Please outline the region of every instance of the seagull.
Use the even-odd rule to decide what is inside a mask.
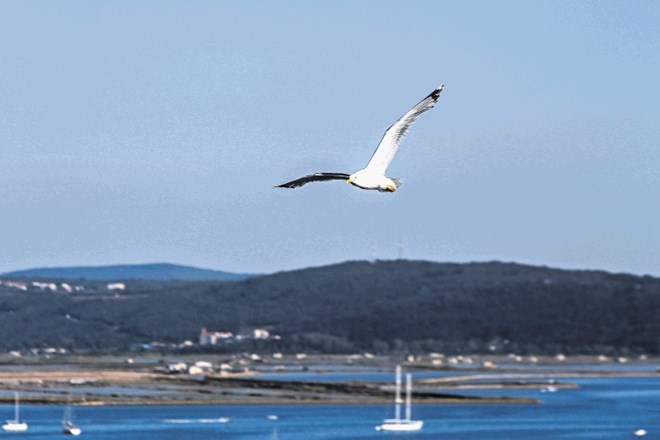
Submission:
[[[385,173],[395,154],[401,141],[416,118],[424,112],[434,107],[445,85],[440,85],[387,129],[366,167],[352,174],[333,172],[321,172],[308,175],[276,186],[280,188],[298,188],[310,182],[337,180],[345,180],[356,187],[367,190],[376,190],[382,192],[395,192],[402,183],[402,179],[386,177]]]

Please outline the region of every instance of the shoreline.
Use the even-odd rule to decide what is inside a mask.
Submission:
[[[147,356],[134,359],[108,356],[88,357],[61,358],[42,361],[30,359],[22,363],[14,359],[0,364],[0,404],[13,405],[14,392],[20,392],[22,404],[39,405],[65,405],[67,401],[80,406],[152,405],[319,405],[380,405],[390,403],[394,392],[392,383],[363,381],[321,381],[325,374],[338,374],[388,373],[399,360],[387,357],[364,359],[360,362],[346,362],[347,356],[319,356],[302,359],[289,358],[249,365],[241,359],[234,361],[241,369],[200,374],[173,374],[166,369],[168,362],[164,358]],[[589,378],[648,377],[660,378],[656,361],[647,362],[648,371],[627,370],[616,363],[611,365],[613,370],[588,370],[594,363],[546,363],[524,368],[433,368],[426,365],[405,365],[405,369],[427,373],[437,372],[442,377],[420,378],[414,381],[413,401],[416,405],[437,404],[489,405],[494,404],[532,405],[540,403],[540,397],[477,396],[460,394],[460,390],[502,390],[538,390],[544,393],[550,386],[554,391],[580,388],[569,379]],[[219,357],[206,356],[204,362],[225,365]],[[287,374],[304,375],[303,379],[287,380]],[[189,362],[203,357],[192,355],[184,359]]]

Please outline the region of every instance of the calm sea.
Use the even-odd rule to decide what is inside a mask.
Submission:
[[[384,418],[393,416],[390,405],[257,405],[75,407],[75,419],[83,430],[82,438],[135,440],[150,439],[166,440],[183,439],[380,439],[607,439],[633,439],[635,430],[646,429],[645,439],[660,439],[660,378],[595,378],[571,380],[580,388],[543,393],[538,390],[474,391],[480,395],[532,396],[542,400],[539,405],[413,405],[413,417],[425,420],[424,430],[411,434],[394,434],[374,431],[374,427]],[[0,433],[0,437],[9,438],[50,439],[63,437],[59,429],[63,407],[24,405],[21,416],[31,425],[27,433],[19,434]],[[13,415],[13,406],[2,405],[0,411],[7,419]],[[277,415],[277,420],[268,419],[268,415]],[[221,418],[231,418],[225,423]]]

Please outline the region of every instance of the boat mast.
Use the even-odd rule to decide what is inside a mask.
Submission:
[[[395,419],[397,422],[400,421],[401,411],[401,366],[397,364],[396,369],[396,385],[395,390],[396,388],[395,395]]]
[[[411,379],[411,374],[407,372],[406,377],[406,408],[405,406],[406,421],[410,421],[411,419],[411,390],[412,386]]]
[[[19,397],[18,392],[15,392],[15,421],[18,422],[19,422]]]

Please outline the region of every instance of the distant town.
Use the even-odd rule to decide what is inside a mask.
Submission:
[[[203,328],[200,333],[198,342],[200,346],[217,345],[224,345],[239,341],[252,339],[253,340],[278,340],[282,339],[279,335],[273,334],[268,330],[263,328],[256,328],[247,333],[241,334],[237,334],[227,331],[209,331],[205,328]]]
[[[13,280],[4,280],[0,279],[0,286],[4,286],[8,288],[26,292],[34,291],[37,292],[43,292],[48,291],[55,292],[60,291],[68,293],[81,292],[88,290],[84,285],[72,284],[65,282],[51,282],[35,281]],[[126,284],[122,282],[113,282],[104,284],[107,291],[122,291],[126,289]]]
[[[171,350],[175,351],[197,347],[217,347],[224,346],[243,341],[278,341],[282,337],[264,328],[256,328],[239,333],[235,333],[228,331],[210,331],[205,328],[201,328],[197,342],[190,340],[186,340],[179,343],[167,343],[155,341],[144,343],[137,343],[132,345],[131,350],[144,352],[160,350]],[[59,347],[35,348],[37,347],[24,350],[12,350],[8,351],[9,356],[17,358],[25,356],[42,356],[48,359],[58,355],[65,355],[70,352],[65,348]]]

